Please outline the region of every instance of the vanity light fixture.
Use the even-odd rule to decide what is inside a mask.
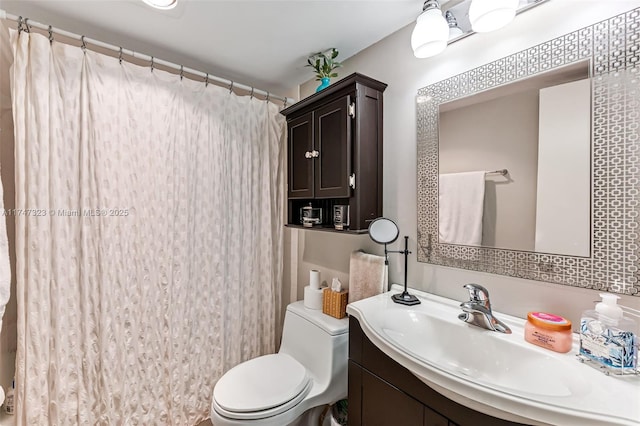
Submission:
[[[511,22],[514,18],[519,4],[519,0],[472,0],[469,10],[469,18],[473,31],[481,33],[493,31],[502,28]]]
[[[177,0],[143,0],[144,2],[145,3],[155,8],[165,10],[173,9],[177,4]]]
[[[463,30],[459,28],[457,21],[455,17],[451,11],[446,11],[445,16],[445,18],[449,27],[449,40],[451,40],[463,34]]]
[[[423,11],[416,21],[416,25],[412,33],[411,40],[411,44],[414,54],[418,58],[425,58],[434,56],[441,52],[446,48],[449,37],[449,26],[442,14],[438,0],[425,0],[423,7]]]
[[[443,51],[449,43],[455,42],[475,33],[489,32],[500,29],[508,24],[514,19],[515,15],[531,9],[550,0],[423,0],[423,11],[417,19],[411,37],[411,45],[416,58],[425,58],[437,55]],[[443,17],[442,5],[444,5],[445,12]]]

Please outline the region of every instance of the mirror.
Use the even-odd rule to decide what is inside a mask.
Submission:
[[[640,296],[640,130],[638,124],[640,116],[640,63],[637,53],[640,49],[640,26],[626,24],[639,18],[640,8],[578,30],[420,89],[417,98],[418,261],[522,278]],[[490,149],[440,141],[452,124],[440,119],[449,109],[489,97],[488,102],[503,97],[491,94],[494,89],[510,91],[513,83],[530,83],[553,75],[573,72],[573,68],[589,86],[587,105],[590,116],[588,156],[582,145],[580,153],[565,154],[545,149],[542,142],[547,126],[538,126],[538,147],[530,149],[530,156],[537,155],[535,174],[527,202],[536,219],[528,218],[529,226],[519,225],[507,232],[519,237],[508,241],[497,238],[502,219],[507,216],[518,221],[521,217],[514,211],[500,211],[496,205],[504,198],[498,191],[525,180],[522,170],[499,149],[489,154],[487,162],[481,162],[478,154]],[[495,215],[486,227],[495,226],[494,235],[475,244],[448,243],[441,239],[439,222],[440,174],[464,172],[485,172],[486,198],[495,205]],[[469,119],[455,118],[455,125],[468,133],[463,139],[480,138],[468,125]],[[564,146],[569,138],[565,135],[552,135],[546,145]],[[582,223],[574,234],[568,234],[567,224],[573,219]],[[572,204],[585,203],[561,221],[560,217]],[[536,232],[539,220],[546,221],[553,231]],[[505,138],[513,145],[520,142],[522,134]],[[574,187],[562,188],[573,176],[579,176]],[[557,127],[566,132],[569,119],[563,118]],[[582,197],[570,201],[567,192],[580,192]],[[475,160],[461,165],[450,163],[451,158],[457,161]],[[492,126],[501,130],[509,123],[503,122]],[[587,168],[576,156],[588,158]],[[509,205],[524,204],[524,201],[510,201]],[[508,169],[505,175],[490,172]],[[556,172],[545,178],[541,172]],[[580,165],[582,171],[574,172],[575,165]]]
[[[372,221],[369,227],[368,232],[371,239],[375,242],[379,244],[389,244],[395,242],[399,235],[399,229],[396,224],[392,220],[385,218],[381,217]]]
[[[439,130],[439,242],[581,256],[588,256],[590,252],[590,213],[591,86],[588,61],[580,61],[472,95],[439,104]]]

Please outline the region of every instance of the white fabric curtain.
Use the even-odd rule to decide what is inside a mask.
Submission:
[[[14,192],[13,179],[13,168],[10,163],[13,158],[13,140],[9,80],[9,65],[11,54],[7,38],[8,32],[0,20],[0,146],[0,162],[2,166],[0,172],[0,210],[1,214],[0,219],[0,331],[4,331],[0,341],[0,380],[5,387],[11,375],[2,369],[8,364],[4,360],[13,346],[10,339],[16,334],[7,329],[15,326],[15,309],[8,308],[8,318],[4,317],[11,291],[11,279],[10,246],[8,229],[13,226],[13,209],[14,205],[12,201]],[[0,400],[3,400],[4,391],[0,387]],[[5,196],[7,201],[5,205]]]
[[[282,138],[284,122],[275,104],[230,94],[227,89],[188,80],[166,72],[140,67],[87,50],[54,42],[39,34],[11,33],[14,54],[12,93],[15,128],[16,209],[31,209],[31,215],[17,217],[17,270],[18,334],[16,408],[17,424],[192,425],[208,417],[213,386],[222,373],[239,362],[274,350],[282,274]]]

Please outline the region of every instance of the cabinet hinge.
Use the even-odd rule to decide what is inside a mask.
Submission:
[[[348,114],[351,118],[355,118],[356,111],[355,107],[355,103],[351,103],[348,108]]]
[[[354,173],[349,176],[349,186],[353,189],[357,188],[356,187],[356,177],[355,173]]]

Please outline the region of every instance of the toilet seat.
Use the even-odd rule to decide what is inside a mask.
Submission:
[[[214,388],[213,403],[215,410],[225,417],[244,420],[264,418],[279,414],[298,404],[309,392],[313,383],[304,366],[288,354],[278,353],[259,357],[240,364],[233,368],[223,375]]]

